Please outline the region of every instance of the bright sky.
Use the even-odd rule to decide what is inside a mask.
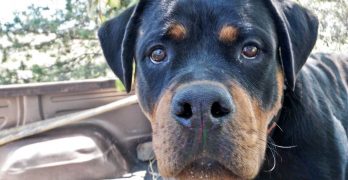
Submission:
[[[66,1],[64,0],[13,0],[5,1],[7,0],[2,0],[2,2],[0,2],[0,22],[7,22],[12,20],[13,18],[13,13],[17,11],[19,12],[24,11],[26,10],[29,5],[35,4],[35,6],[47,7],[54,12],[58,9],[64,9]]]

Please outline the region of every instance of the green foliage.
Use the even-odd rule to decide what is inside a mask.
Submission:
[[[27,83],[36,82],[59,81],[104,77],[110,74],[102,54],[96,34],[99,25],[104,21],[116,15],[135,2],[134,0],[109,0],[105,1],[99,0],[66,0],[66,8],[57,10],[54,12],[47,7],[38,7],[33,5],[29,6],[27,10],[22,12],[16,12],[12,22],[0,23],[0,39],[2,42],[0,45],[0,84]]]
[[[316,51],[325,51],[338,52],[342,52],[346,53],[348,50],[348,1],[346,0],[296,0],[301,4],[309,9],[315,14],[317,15],[320,21],[319,32],[319,39],[316,46]]]

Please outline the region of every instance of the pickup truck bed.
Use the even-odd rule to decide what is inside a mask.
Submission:
[[[0,147],[0,179],[12,180],[35,179],[55,179],[59,180],[80,179],[111,179],[123,177],[125,174],[147,169],[153,154],[151,150],[151,127],[144,115],[142,114],[137,104],[87,119],[80,123],[74,124],[13,142]],[[95,80],[68,82],[21,85],[0,86],[0,130],[23,126],[30,123],[70,113],[97,107],[128,96],[124,93],[116,90],[115,80]]]

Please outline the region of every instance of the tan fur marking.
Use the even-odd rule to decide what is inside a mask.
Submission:
[[[170,91],[166,91],[160,98],[160,102],[155,106],[153,111],[151,115],[151,121],[156,122],[157,120],[156,116],[161,117],[165,117],[169,116],[170,112],[170,103],[173,96],[173,93]],[[161,104],[164,103],[166,107],[165,108],[161,108],[157,106],[160,104]],[[161,110],[158,110],[159,109]],[[156,113],[158,114],[155,114]]]
[[[162,176],[167,177],[173,176],[178,170],[176,164],[180,163],[176,158],[178,155],[178,149],[175,145],[180,141],[180,137],[175,136],[176,132],[180,130],[181,126],[176,123],[174,119],[171,118],[170,113],[170,104],[173,93],[167,89],[161,97],[159,102],[156,106],[153,112],[151,120],[150,120],[153,132],[153,142],[154,150],[156,155],[158,168]],[[184,138],[184,135],[181,137]]]
[[[179,41],[185,39],[187,35],[187,31],[185,27],[181,24],[177,23],[173,23],[175,24],[170,25],[167,33],[172,39]]]
[[[230,134],[231,138],[230,142],[236,148],[231,152],[234,160],[232,163],[233,171],[239,175],[248,179],[254,178],[257,174],[262,162],[266,144],[265,145],[265,141],[260,141],[260,139],[266,139],[266,135],[259,134],[260,129],[258,126],[258,114],[255,112],[254,101],[244,88],[237,83],[234,81],[231,91],[232,96],[236,107],[236,111],[234,115],[234,118],[231,123],[225,126],[225,130],[226,134]]]
[[[219,36],[219,40],[224,43],[231,43],[237,39],[238,34],[238,30],[237,28],[230,25],[224,25],[220,31]]]
[[[251,97],[249,93],[241,86],[238,83],[234,82],[232,87],[231,92],[236,108],[233,122],[226,127],[226,132],[231,135],[232,139],[231,143],[234,144],[235,150],[232,152],[236,163],[233,165],[235,172],[244,177],[252,178],[256,176],[265,156],[265,151],[268,125],[274,116],[276,116],[282,106],[281,101],[283,94],[283,89],[284,77],[280,68],[278,68],[277,75],[277,83],[278,97],[273,107],[267,110],[263,110],[259,101]]]

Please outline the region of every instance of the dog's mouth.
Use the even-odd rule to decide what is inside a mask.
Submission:
[[[187,166],[179,173],[178,178],[179,179],[213,179],[211,180],[218,179],[233,179],[231,180],[238,179],[242,179],[236,175],[230,170],[227,168],[221,163],[215,160],[208,158],[202,158],[197,160],[196,160],[191,163]]]

